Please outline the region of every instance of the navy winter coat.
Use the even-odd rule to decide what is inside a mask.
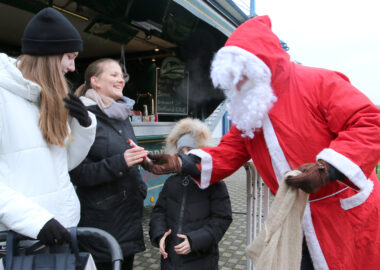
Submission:
[[[142,225],[142,219],[143,201],[146,196],[147,188],[145,183],[143,182],[137,166],[128,168],[123,155],[124,151],[131,147],[126,143],[129,138],[136,142],[136,138],[134,134],[133,128],[128,118],[123,121],[109,118],[101,111],[97,105],[87,106],[88,110],[95,114],[98,122],[95,141],[91,148],[87,157],[77,168],[70,172],[71,180],[77,187],[77,192],[81,205],[81,218],[79,226],[96,227],[104,230],[112,234],[118,241],[125,257],[145,250]],[[99,245],[97,241],[90,240],[84,246],[91,245],[92,253],[96,261],[110,262],[109,252],[107,248]]]

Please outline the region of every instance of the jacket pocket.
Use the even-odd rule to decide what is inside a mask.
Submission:
[[[366,201],[372,192],[374,187],[374,185],[372,181],[368,179],[367,182],[366,186],[359,192],[356,194],[348,198],[340,200],[341,207],[345,210],[349,210],[362,204]]]
[[[97,201],[94,203],[96,208],[100,210],[107,210],[112,209],[120,205],[126,198],[126,192],[124,189],[123,191],[116,194],[111,195],[101,200]]]

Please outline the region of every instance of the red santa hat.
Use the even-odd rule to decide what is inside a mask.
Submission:
[[[265,83],[271,83],[273,77],[281,74],[281,66],[289,62],[290,57],[282,48],[280,40],[271,30],[271,22],[269,16],[259,16],[248,20],[237,28],[228,39],[224,47],[219,50],[214,57],[211,68],[211,77],[215,87],[219,86],[224,89],[232,89],[245,75],[248,79],[252,79],[253,84],[262,82]]]

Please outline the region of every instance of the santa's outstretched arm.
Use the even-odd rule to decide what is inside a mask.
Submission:
[[[223,136],[218,146],[214,147],[198,149],[194,149],[189,152],[189,156],[191,157],[190,161],[196,162],[196,166],[199,171],[198,175],[194,174],[193,170],[194,166],[187,164],[185,159],[181,159],[183,163],[182,167],[183,173],[187,173],[193,176],[200,188],[203,189],[207,188],[208,186],[225,178],[233,173],[237,170],[246,162],[251,158],[247,150],[244,142],[244,138],[242,138],[241,133],[235,126],[232,126],[229,132]]]

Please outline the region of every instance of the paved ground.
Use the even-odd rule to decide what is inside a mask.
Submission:
[[[228,230],[219,244],[220,255],[219,266],[220,270],[242,269],[246,269],[246,258],[245,254],[246,240],[246,174],[244,168],[242,168],[225,180],[227,185],[231,199],[233,215],[233,221]],[[144,211],[144,231],[146,247],[146,251],[142,253],[136,254],[134,264],[134,270],[160,269],[160,252],[150,244],[148,233],[149,227],[148,229],[149,218],[152,208],[153,207],[146,207]]]

